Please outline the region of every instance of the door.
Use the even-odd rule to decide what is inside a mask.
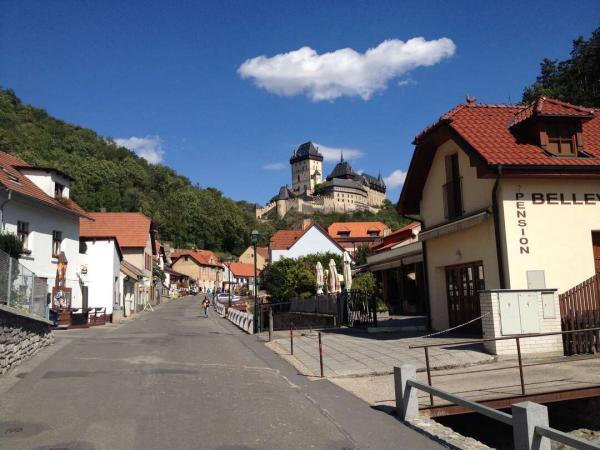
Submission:
[[[596,231],[592,232],[593,253],[595,265],[595,269],[596,273],[600,273],[600,232],[598,231]]]
[[[89,306],[88,293],[88,286],[83,286],[82,289],[82,308],[83,310],[87,310]]]
[[[448,302],[449,320],[450,327],[455,327],[466,323],[480,316],[480,307],[478,291],[485,288],[483,266],[481,262],[476,262],[461,265],[446,267],[446,277]],[[482,332],[480,319],[463,326],[458,330],[465,332],[479,334]]]

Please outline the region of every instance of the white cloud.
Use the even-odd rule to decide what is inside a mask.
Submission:
[[[315,145],[323,156],[325,161],[339,161],[342,154],[343,154],[345,160],[354,160],[362,157],[364,154],[362,150],[351,148],[335,147],[331,147],[316,143]]]
[[[162,139],[158,136],[137,137],[133,136],[129,138],[119,138],[114,140],[116,144],[127,148],[135,152],[139,156],[145,159],[150,163],[157,164],[163,161],[164,152],[162,148]]]
[[[280,162],[275,162],[277,163],[270,163],[263,166],[263,169],[266,170],[276,171],[285,169],[288,166],[284,163]]]
[[[403,185],[407,174],[407,172],[398,169],[393,171],[390,175],[384,178],[387,187],[391,189],[397,188]]]
[[[238,69],[238,74],[243,78],[253,80],[255,84],[271,93],[283,96],[306,95],[314,101],[331,100],[344,96],[358,96],[365,100],[369,100],[373,94],[385,90],[388,82],[418,67],[434,65],[454,54],[456,47],[451,39],[445,38],[427,41],[422,37],[415,37],[405,42],[397,39],[386,40],[362,54],[349,47],[321,54],[309,47],[302,48],[270,57],[264,55],[246,60]]]

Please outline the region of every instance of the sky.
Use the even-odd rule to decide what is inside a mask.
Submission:
[[[542,58],[566,59],[573,39],[580,35],[587,37],[600,23],[599,1],[352,1],[110,1],[52,1],[0,0],[0,86],[13,89],[23,101],[45,109],[51,114],[114,139],[152,162],[166,164],[202,187],[214,186],[231,198],[264,204],[291,180],[289,160],[293,150],[306,141],[314,141],[325,155],[324,173],[331,172],[342,151],[355,170],[385,177],[389,199],[396,203],[412,155],[414,135],[470,95],[482,103],[519,103],[523,88],[535,81]]]

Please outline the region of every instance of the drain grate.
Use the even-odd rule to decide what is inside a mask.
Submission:
[[[11,427],[6,429],[5,432],[6,435],[14,434],[19,433],[23,431],[23,427],[15,426],[17,427]]]

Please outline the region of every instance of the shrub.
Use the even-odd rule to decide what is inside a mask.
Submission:
[[[14,258],[20,258],[24,251],[23,245],[20,239],[15,234],[11,233],[4,232],[0,234],[0,250],[4,251]]]

